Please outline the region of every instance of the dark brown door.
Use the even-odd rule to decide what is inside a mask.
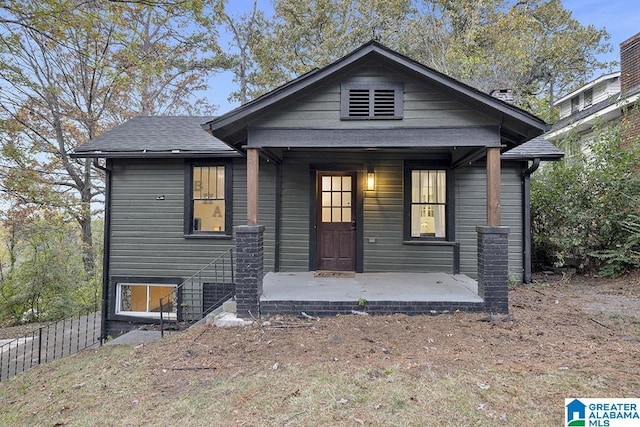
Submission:
[[[355,173],[341,172],[319,172],[318,177],[317,205],[318,209],[317,219],[318,223],[318,270],[355,271],[355,262],[356,234],[354,204],[356,177]]]

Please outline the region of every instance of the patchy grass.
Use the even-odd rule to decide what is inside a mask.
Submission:
[[[640,322],[628,304],[640,304],[638,286],[629,281],[548,284],[531,288],[519,287],[510,292],[511,312],[507,318],[458,313],[440,316],[344,316],[318,320],[274,318],[269,326],[240,329],[195,328],[155,343],[138,346],[109,346],[79,354],[44,365],[3,383],[0,392],[0,425],[156,425],[160,426],[261,425],[296,426],[319,425],[453,425],[476,426],[517,425],[560,425],[564,418],[564,397],[640,397]],[[607,299],[614,296],[625,310],[606,311]]]

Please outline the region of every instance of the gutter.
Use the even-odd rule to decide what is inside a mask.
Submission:
[[[107,338],[107,326],[108,306],[109,284],[110,236],[110,226],[111,220],[110,216],[111,206],[111,160],[106,158],[106,168],[100,165],[96,157],[93,161],[93,166],[105,172],[105,211],[103,237],[103,268],[101,306],[101,331],[100,342],[102,346]]]
[[[534,158],[531,166],[522,172],[523,184],[523,249],[523,262],[524,270],[523,281],[526,285],[532,283],[531,242],[532,244],[531,233],[531,217],[530,194],[530,177],[539,167],[541,159],[539,158]]]

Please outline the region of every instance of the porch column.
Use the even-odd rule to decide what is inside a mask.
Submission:
[[[247,213],[248,225],[254,226],[258,224],[258,193],[259,183],[259,149],[253,148],[247,148]]]
[[[255,317],[259,317],[259,301],[263,291],[263,239],[264,227],[257,225],[248,225],[244,226],[238,226],[234,228],[236,236],[236,258],[235,291],[236,298],[237,316],[242,318]]]
[[[253,148],[247,148],[247,225],[234,227],[236,242],[236,262],[235,287],[237,315],[245,318],[259,316],[259,303],[263,290],[263,260],[264,254],[263,241],[264,227],[258,224],[258,199],[259,177],[259,149]]]
[[[487,226],[500,226],[501,222],[501,213],[500,192],[501,180],[500,147],[488,147],[486,150],[487,165],[486,166],[486,183],[487,199],[486,203],[487,211]]]
[[[496,313],[508,313],[508,241],[509,227],[477,226],[477,232],[478,286],[478,294],[484,301],[485,311]]]
[[[477,234],[478,290],[479,296],[483,298],[486,312],[508,313],[508,241],[509,227],[500,226],[501,222],[500,186],[501,182],[500,147],[491,147],[486,149],[487,157],[486,172],[487,202],[487,226],[477,226]]]

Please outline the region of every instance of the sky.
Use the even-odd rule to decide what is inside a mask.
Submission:
[[[611,53],[601,56],[600,59],[607,61],[619,61],[619,47],[620,43],[640,32],[640,0],[562,0],[564,7],[572,12],[573,17],[584,25],[593,25],[599,29],[605,28],[611,37],[609,41],[613,48]],[[229,87],[236,87],[231,72],[217,74],[212,77],[210,83],[212,87],[210,102],[219,106],[217,113],[222,114],[238,106],[240,103],[231,103],[226,99],[230,91]],[[251,0],[230,0],[227,12],[233,15],[239,15],[250,10],[252,2]],[[258,8],[269,14],[272,10],[271,2],[267,0],[258,0]],[[595,72],[594,79],[606,71]],[[217,92],[215,88],[226,88]],[[227,48],[223,42],[222,47]]]

